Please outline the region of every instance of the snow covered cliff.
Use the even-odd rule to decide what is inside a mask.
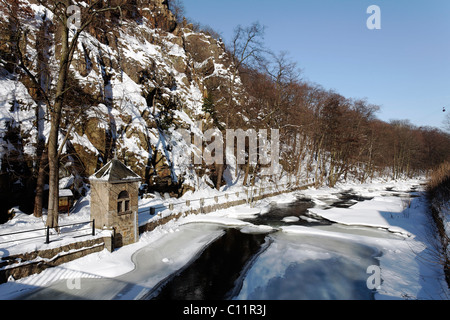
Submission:
[[[143,0],[137,5],[132,1],[123,2],[120,12],[113,10],[102,13],[82,32],[75,51],[70,71],[69,84],[60,132],[60,144],[67,137],[61,158],[62,165],[60,175],[64,182],[70,181],[80,193],[85,191],[84,179],[96,171],[116,154],[123,161],[142,177],[146,185],[154,189],[179,194],[203,184],[213,185],[215,167],[196,169],[189,165],[192,152],[201,153],[183,140],[176,130],[181,128],[190,129],[201,135],[199,123],[208,128],[212,119],[203,109],[205,98],[212,95],[218,105],[229,92],[227,88],[233,82],[233,92],[242,91],[240,77],[234,77],[230,71],[231,61],[223,43],[205,33],[193,31],[193,27],[185,22],[177,23],[166,2],[159,0]],[[18,68],[11,37],[0,48],[0,146],[1,190],[8,191],[13,187],[28,194],[37,172],[43,142],[48,138],[50,127],[48,106],[28,75]],[[40,85],[50,93],[57,77],[59,58],[58,27],[50,10],[43,4],[33,0],[19,1],[22,12],[18,14],[22,28],[26,31],[26,42],[19,45],[29,70],[38,75]],[[4,15],[1,19],[3,25],[11,23],[11,17]],[[89,5],[84,2],[76,2],[81,8]]]

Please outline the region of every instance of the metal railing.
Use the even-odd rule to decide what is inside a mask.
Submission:
[[[84,232],[87,230],[89,231],[89,235],[95,236],[95,220],[89,221],[76,223],[72,224],[60,225],[58,226],[58,230],[56,234],[52,234],[51,231],[55,229],[48,227],[42,228],[32,229],[14,232],[4,234],[0,234],[0,239],[3,237],[16,235],[20,234],[33,233],[44,231],[44,234],[36,236],[10,239],[6,241],[1,241],[0,244],[10,243],[14,242],[25,241],[42,238],[45,238],[45,244],[49,244],[51,235],[56,235],[59,237],[63,234],[68,234],[72,233],[74,234],[78,234],[77,238],[78,237],[88,235]],[[92,223],[92,227],[87,228],[75,229],[71,228],[67,231],[64,231],[64,228],[72,227],[76,226],[85,225],[91,225]],[[81,234],[82,231],[85,234]]]
[[[191,207],[192,202],[200,202],[200,208],[204,206],[206,200],[210,200],[214,199],[215,203],[219,203],[219,198],[225,197],[227,200],[231,197],[234,196],[241,199],[247,199],[247,203],[252,203],[255,197],[269,193],[269,194],[275,191],[287,191],[294,188],[310,185],[314,183],[314,179],[310,178],[300,183],[287,183],[279,185],[278,184],[274,184],[270,186],[260,187],[250,187],[244,191],[234,192],[226,192],[222,194],[209,197],[205,197],[194,199],[185,200],[176,202],[167,202],[156,205],[143,209],[139,210],[139,213],[149,213],[151,216],[156,215],[156,209],[165,209],[174,210],[174,206],[180,206]],[[244,195],[244,197],[240,197],[240,195]]]
[[[59,231],[58,232],[58,237],[62,234],[79,233],[82,231],[90,230],[90,235],[95,236],[95,218],[91,221],[83,222],[58,226]],[[92,224],[92,228],[80,229],[70,231],[66,231],[64,232],[60,229],[67,227],[72,227],[78,225],[89,225]],[[50,243],[50,230],[53,228],[47,227],[46,230],[46,244]],[[83,236],[88,234],[82,234],[84,235],[80,235],[78,236]]]

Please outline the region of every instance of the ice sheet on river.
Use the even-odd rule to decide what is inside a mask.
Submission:
[[[367,246],[341,238],[327,237],[318,238],[317,234],[313,233],[300,234],[294,233],[277,233],[270,236],[273,242],[257,259],[247,273],[240,292],[235,299],[240,300],[324,300],[361,299],[365,300],[373,298],[372,292],[367,288],[366,283],[367,276],[366,271],[368,266],[377,264],[375,257],[377,250]]]
[[[308,211],[313,214],[324,218],[331,221],[350,226],[365,226],[385,229],[395,233],[400,233],[407,236],[411,236],[411,232],[404,226],[410,221],[409,216],[415,212],[411,206],[412,201],[408,199],[401,201],[396,197],[376,197],[372,200],[357,203],[350,208],[314,209]]]
[[[224,230],[214,224],[197,224],[180,226],[172,232],[168,233],[150,245],[144,247],[136,252],[132,257],[135,266],[133,270],[120,276],[112,278],[94,277],[78,272],[76,277],[58,281],[45,288],[29,293],[20,299],[95,299],[101,300],[122,299],[128,300],[141,298],[154,288],[157,284],[178,271],[201,253],[203,249],[216,239],[224,234]]]

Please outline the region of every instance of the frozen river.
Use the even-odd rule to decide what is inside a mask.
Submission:
[[[139,242],[119,249],[111,253],[105,250],[17,281],[11,281],[0,286],[0,297],[7,299],[24,299],[169,300],[310,300],[431,299],[446,299],[450,296],[441,267],[435,260],[435,247],[432,224],[426,212],[428,204],[422,193],[409,193],[415,182],[398,183],[401,192],[394,191],[390,184],[371,184],[343,189],[320,189],[278,196],[253,206],[245,205],[205,215],[190,215],[162,226],[151,232],[142,234]]]
[[[313,219],[305,215],[307,209],[313,207],[313,202],[299,199],[296,203],[276,205],[264,214],[245,220],[255,225],[265,225],[273,228],[250,228],[246,226],[226,226],[221,224],[198,222],[182,225],[174,232],[168,234],[157,241],[137,251],[132,257],[135,268],[129,272],[114,278],[88,278],[60,280],[47,287],[32,291],[20,297],[20,299],[106,299],[220,300],[227,299],[247,300],[348,299],[364,300],[373,299],[373,291],[367,287],[368,267],[378,265],[377,257],[380,253],[376,248],[344,238],[323,236],[320,231],[326,229],[326,234],[361,233],[380,238],[395,237],[387,232],[378,230],[337,226],[326,221]],[[279,230],[284,226],[302,226],[319,231],[306,234],[289,233]],[[338,205],[345,208],[345,201],[340,200]]]
[[[225,236],[214,245],[207,249],[198,260],[163,287],[156,299],[195,300],[211,300],[226,299],[249,300],[346,299],[368,300],[373,298],[372,291],[367,288],[366,282],[368,277],[367,270],[368,266],[377,265],[376,256],[378,252],[372,248],[345,240],[325,239],[315,236],[305,236],[279,232],[265,236],[237,234],[236,230],[230,228]],[[223,248],[223,244],[229,245]]]
[[[156,299],[179,300],[187,299],[192,300],[225,299],[248,300],[328,300],[332,299],[349,300],[373,300],[373,291],[367,287],[368,267],[380,265],[377,258],[381,253],[374,247],[345,238],[324,236],[324,233],[339,234],[364,234],[374,238],[384,239],[397,237],[384,231],[361,227],[357,228],[337,226],[324,221],[315,220],[305,216],[306,209],[312,206],[308,201],[300,200],[292,204],[273,207],[269,212],[248,221],[278,228],[284,226],[304,226],[318,230],[309,234],[301,234],[278,231],[264,233],[264,231],[228,228],[225,235],[204,251],[197,261],[176,276],[149,297]]]

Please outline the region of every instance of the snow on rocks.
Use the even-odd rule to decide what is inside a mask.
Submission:
[[[288,223],[297,222],[301,219],[299,217],[293,216],[287,216],[289,217],[284,217],[282,220],[282,221]]]

